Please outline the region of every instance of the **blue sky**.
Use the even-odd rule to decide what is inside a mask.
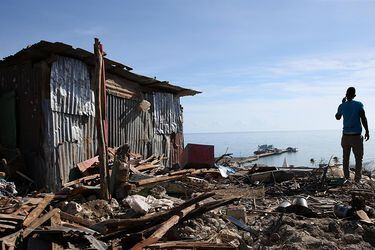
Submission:
[[[0,58],[12,54],[29,44],[44,40],[65,42],[92,51],[93,37],[98,36],[104,45],[109,58],[125,63],[133,67],[135,72],[203,91],[201,95],[183,98],[185,132],[206,132],[328,129],[340,129],[341,123],[334,120],[333,116],[348,86],[352,85],[358,88],[358,99],[364,102],[370,125],[375,117],[375,1],[348,0],[314,1],[301,0],[291,1],[249,1],[178,0],[96,1],[19,1],[3,0],[0,4]]]

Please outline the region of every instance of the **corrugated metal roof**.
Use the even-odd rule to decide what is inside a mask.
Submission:
[[[40,42],[32,45],[11,56],[9,56],[0,61],[0,66],[19,62],[19,60],[27,60],[29,59],[40,60],[51,57],[53,55],[60,55],[75,58],[83,61],[88,64],[93,66],[95,63],[95,59],[93,53],[76,47],[76,49],[69,45],[59,42],[54,43],[46,41],[40,41]],[[111,60],[105,57],[106,72],[107,71],[132,81],[136,82],[142,86],[150,89],[159,90],[175,93],[181,96],[194,95],[201,93],[201,92],[171,84],[167,81],[161,81],[156,79],[131,72],[132,68],[123,64]]]

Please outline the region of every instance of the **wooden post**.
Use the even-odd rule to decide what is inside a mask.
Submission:
[[[104,54],[102,46],[98,38],[95,38],[94,49],[95,59],[95,74],[94,78],[95,88],[95,104],[97,132],[98,146],[99,163],[100,171],[100,176],[101,198],[107,200],[109,199],[108,185],[109,181],[108,158],[107,153],[106,132],[105,125],[106,117],[105,113],[106,105],[105,78]]]

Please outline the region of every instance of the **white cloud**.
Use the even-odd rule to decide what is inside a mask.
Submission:
[[[349,85],[357,88],[358,99],[364,102],[371,127],[371,119],[375,117],[375,110],[370,109],[375,106],[375,53],[368,53],[364,54],[352,53],[353,54],[322,56],[318,58],[311,57],[283,60],[272,65],[264,66],[247,67],[252,73],[253,79],[249,79],[249,84],[243,83],[243,78],[240,82],[233,74],[233,81],[227,84],[217,85],[213,84],[205,86],[204,94],[185,101],[185,122],[186,132],[223,132],[227,131],[276,130],[330,129],[334,128],[340,129],[342,124],[334,119],[334,114]],[[229,73],[249,74],[244,69],[224,71],[226,80]],[[256,79],[266,78],[270,80],[257,83]],[[257,73],[252,70],[258,68]]]

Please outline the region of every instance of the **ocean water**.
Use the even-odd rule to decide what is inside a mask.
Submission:
[[[310,159],[314,159],[316,164],[328,162],[331,156],[337,156],[340,162],[342,161],[341,136],[341,131],[329,130],[317,130],[315,131],[283,131],[261,132],[244,132],[222,133],[189,133],[185,134],[185,143],[209,144],[215,146],[215,156],[220,156],[226,152],[231,153],[235,156],[245,157],[252,155],[259,145],[264,144],[271,144],[278,148],[297,147],[298,153],[286,153],[259,159],[257,162],[273,166],[282,166],[285,157],[289,165],[300,166],[312,166]],[[364,165],[370,168],[374,169],[375,165],[375,138],[370,138],[370,140],[364,143]],[[351,153],[351,163],[354,163],[354,155]]]

